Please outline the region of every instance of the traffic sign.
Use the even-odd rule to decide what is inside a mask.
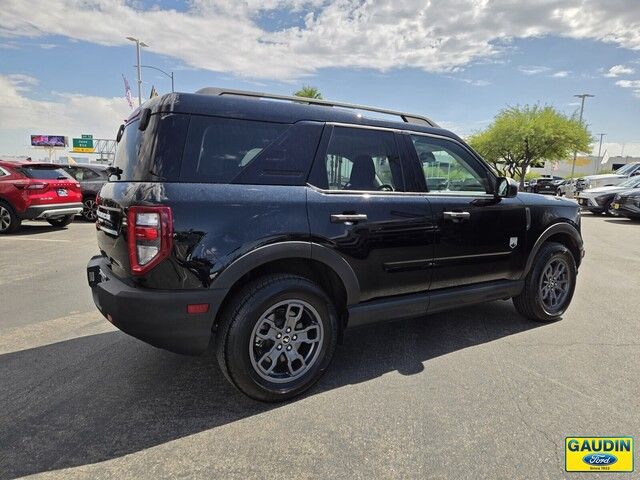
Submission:
[[[73,151],[76,152],[89,153],[94,152],[94,148],[93,139],[92,135],[82,135],[82,138],[73,138],[72,143]]]

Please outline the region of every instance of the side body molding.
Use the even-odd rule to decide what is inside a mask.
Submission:
[[[584,252],[583,247],[583,241],[580,234],[574,226],[566,222],[561,222],[552,225],[542,232],[536,241],[529,255],[523,272],[520,278],[524,278],[529,272],[533,265],[534,259],[542,245],[542,244],[552,236],[560,233],[569,235],[581,253],[581,256]],[[575,263],[579,264],[579,260]]]
[[[319,261],[334,270],[343,282],[347,296],[347,304],[352,305],[359,302],[360,292],[358,280],[352,268],[341,256],[329,248],[316,243],[301,241],[286,241],[267,245],[254,249],[234,261],[220,273],[213,283],[212,288],[216,290],[228,290],[244,275],[253,269],[272,261],[293,258],[311,259]]]

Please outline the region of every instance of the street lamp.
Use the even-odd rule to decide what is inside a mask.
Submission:
[[[581,105],[579,119],[579,121],[582,125],[583,112],[584,108],[585,98],[592,97],[596,96],[595,95],[589,94],[583,93],[585,94],[578,94],[574,95],[574,97],[581,98]],[[575,169],[575,167],[577,155],[577,150],[575,150],[574,153],[572,166],[571,177],[573,180]]]
[[[141,86],[142,81],[141,76],[140,51],[140,47],[148,47],[148,45],[136,38],[132,37],[126,37],[126,39],[136,43],[137,67],[137,72],[138,94],[139,106],[142,104]]]
[[[171,82],[171,91],[174,92],[174,72],[168,73],[165,71],[159,68],[153,66],[145,65],[141,65],[142,68],[148,68],[156,70],[162,73],[166,76],[170,78]]]

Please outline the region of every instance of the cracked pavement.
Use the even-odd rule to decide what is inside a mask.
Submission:
[[[348,333],[327,374],[308,394],[290,403],[271,405],[256,403],[237,393],[222,377],[212,351],[201,357],[186,357],[155,349],[116,330],[93,308],[83,266],[96,250],[93,225],[77,223],[58,231],[31,222],[21,235],[0,238],[0,480],[30,475],[46,478],[267,478],[277,476],[296,478],[551,478],[581,478],[564,471],[564,437],[574,435],[632,435],[637,443],[640,432],[640,314],[640,223],[584,214],[583,225],[586,252],[573,303],[561,322],[543,325],[520,319],[510,302],[498,302]]]

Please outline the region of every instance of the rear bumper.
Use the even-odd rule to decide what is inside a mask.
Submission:
[[[24,212],[20,214],[21,218],[26,220],[41,219],[55,218],[70,215],[75,215],[82,212],[83,204],[78,202],[79,203],[69,203],[53,204],[32,206],[27,208]]]
[[[205,351],[210,341],[215,316],[225,292],[221,290],[152,290],[128,285],[113,274],[102,256],[94,256],[87,265],[87,274],[94,302],[102,314],[117,328],[130,335],[157,347],[180,353],[196,355]],[[209,304],[209,312],[199,314],[189,314],[186,307],[190,304],[205,304]]]

